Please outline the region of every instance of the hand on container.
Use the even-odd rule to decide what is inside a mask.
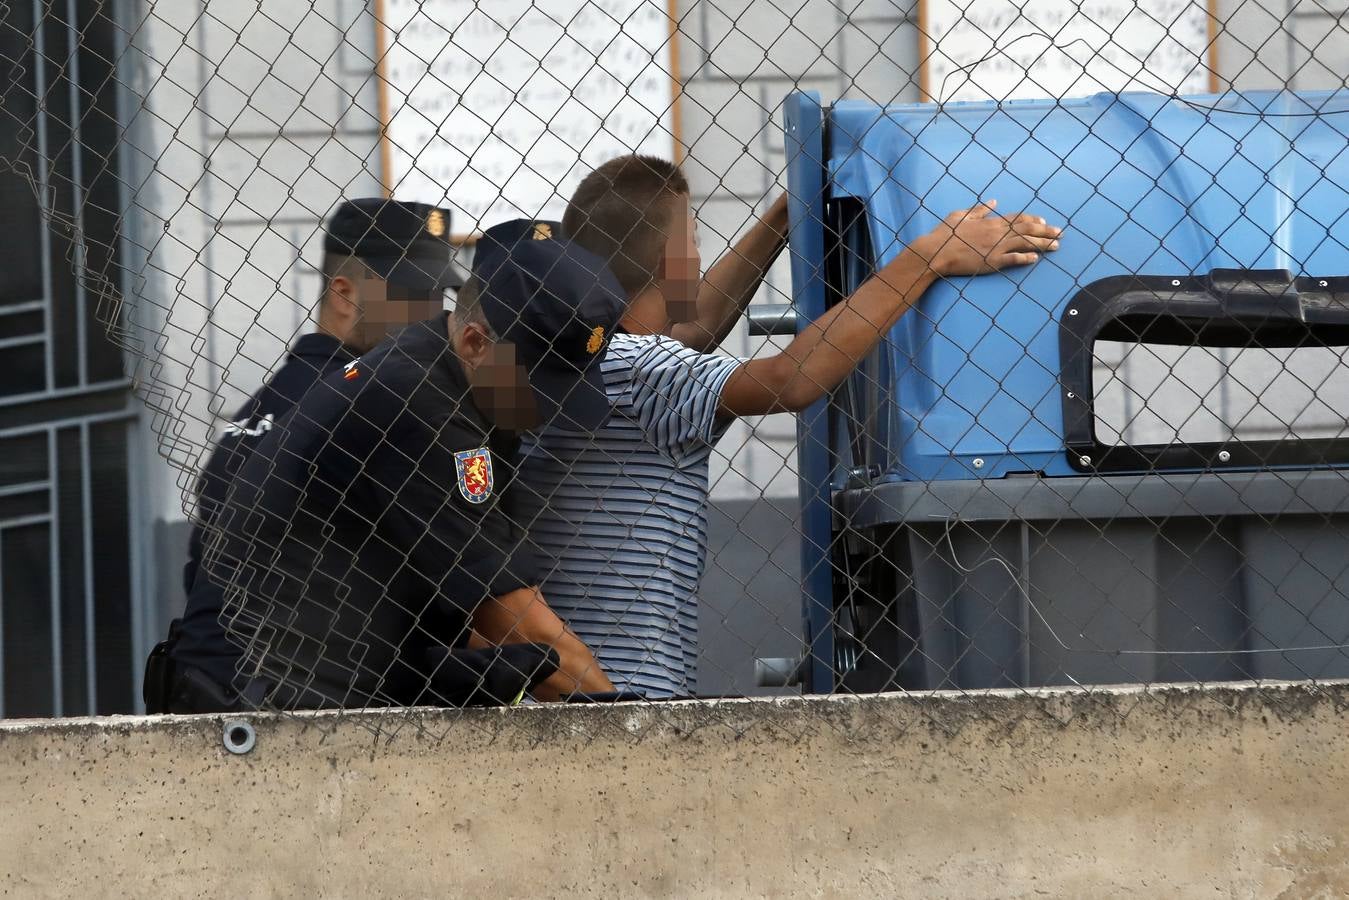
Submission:
[[[1023,212],[1010,216],[994,216],[997,200],[988,200],[969,208],[949,213],[937,228],[914,243],[914,249],[927,260],[935,273],[942,276],[960,276],[984,274],[1008,267],[1036,262],[1042,253],[1058,249],[1062,229],[1047,224],[1043,218]]]

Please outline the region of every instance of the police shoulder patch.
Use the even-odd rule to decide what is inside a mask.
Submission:
[[[490,497],[493,487],[492,459],[488,447],[456,452],[454,455],[459,492],[471,503],[482,503]]]

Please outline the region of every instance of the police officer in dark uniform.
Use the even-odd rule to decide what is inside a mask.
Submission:
[[[203,558],[203,573],[222,589],[225,600],[213,645],[243,656],[238,675],[215,697],[176,672],[164,705],[174,712],[263,706],[288,709],[428,704],[457,705],[485,693],[495,701],[510,699],[500,685],[531,687],[540,698],[613,690],[588,649],[557,619],[537,590],[538,576],[516,517],[511,488],[520,433],[558,415],[577,429],[593,429],[609,412],[598,365],[627,303],[623,292],[601,261],[579,248],[541,234],[529,221],[489,229],[475,252],[474,276],[461,292],[454,312],[412,326],[313,387],[260,441],[229,484]]]
[[[242,405],[225,429],[197,482],[197,519],[190,536],[183,581],[188,600],[185,616],[171,624],[169,639],[157,646],[147,665],[146,708],[157,712],[170,658],[186,660],[210,674],[214,681],[228,683],[235,670],[238,655],[213,643],[223,600],[219,586],[199,576],[205,532],[218,511],[228,484],[254,446],[315,383],[372,348],[395,329],[427,318],[444,309],[445,290],[462,287],[463,275],[452,260],[453,248],[449,240],[450,212],[423,204],[373,198],[344,201],[333,213],[326,227],[322,272],[325,282],[318,315],[318,330],[300,337],[262,388]]]

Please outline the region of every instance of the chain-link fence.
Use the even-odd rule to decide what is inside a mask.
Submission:
[[[653,702],[679,698],[1349,676],[1346,540],[1349,450],[1348,35],[1344,3],[1260,0],[825,2],[338,0],[286,3],[13,0],[4,6],[4,195],[11,213],[0,302],[0,342],[12,363],[0,393],[0,715],[67,714],[144,708],[176,711],[444,706],[565,698]]]

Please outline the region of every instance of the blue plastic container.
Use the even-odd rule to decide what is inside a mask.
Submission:
[[[822,111],[822,161],[798,152],[788,166],[794,190],[822,162],[825,190],[807,194],[796,222],[827,221],[827,205],[852,198],[865,212],[864,248],[879,267],[954,209],[996,197],[1001,212],[1027,210],[1066,227],[1062,248],[1034,266],[936,285],[894,328],[886,358],[873,362],[869,377],[882,382],[878,421],[867,424],[870,439],[887,447],[879,481],[995,478],[1019,472],[1056,476],[1104,471],[1081,447],[1090,410],[1078,413],[1069,399],[1072,340],[1064,341],[1070,308],[1113,278],[1142,276],[1144,291],[1185,293],[1141,308],[1147,316],[1192,300],[1200,320],[1225,315],[1296,331],[1325,313],[1334,329],[1349,308],[1349,144],[1349,93],[1270,93],[1176,98],[1140,93],[1099,95],[1078,100],[890,106],[843,100]],[[1166,457],[1115,458],[1113,471],[1204,470],[1215,459],[1237,469],[1316,464],[1345,448],[1314,447],[1298,458],[1235,445]],[[848,291],[868,267],[845,267],[838,289]],[[1098,326],[1126,307],[1103,300]],[[787,129],[810,127],[793,105]]]

